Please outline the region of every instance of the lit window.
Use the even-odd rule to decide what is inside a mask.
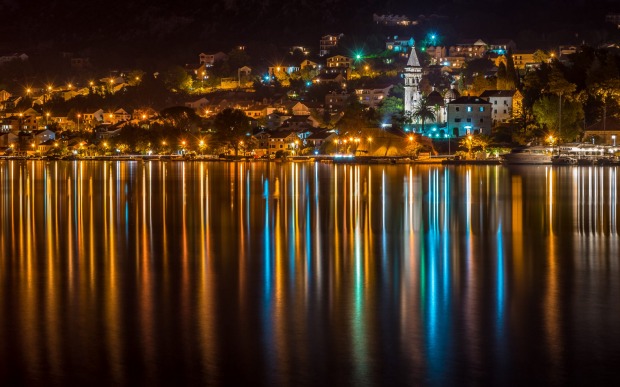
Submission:
[[[481,112],[484,112],[484,107],[480,106],[482,107],[479,107],[479,111]]]
[[[472,112],[472,107],[471,106],[467,106],[466,110],[468,111],[466,112]]]

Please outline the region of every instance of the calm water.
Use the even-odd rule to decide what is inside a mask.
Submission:
[[[619,169],[612,167],[534,167],[336,166],[324,164],[105,162],[0,162],[0,385],[301,385],[316,386],[429,385],[620,385],[620,284],[618,208]]]

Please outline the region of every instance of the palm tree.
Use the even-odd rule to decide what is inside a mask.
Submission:
[[[436,116],[433,108],[428,102],[427,97],[422,97],[417,105],[411,115],[412,118],[420,120],[422,124],[422,132],[424,132],[425,127],[425,123],[428,119],[430,121],[435,120]]]

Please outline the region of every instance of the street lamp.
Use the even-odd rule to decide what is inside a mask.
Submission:
[[[77,114],[77,129],[78,133],[80,129],[80,122],[81,114]]]
[[[614,148],[616,145],[616,136],[615,134],[611,136],[613,143]]]

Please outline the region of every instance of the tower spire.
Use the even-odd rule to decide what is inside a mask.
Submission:
[[[404,70],[404,109],[406,115],[410,115],[415,109],[421,99],[420,84],[422,77],[422,69],[414,46],[411,50],[407,65]]]

